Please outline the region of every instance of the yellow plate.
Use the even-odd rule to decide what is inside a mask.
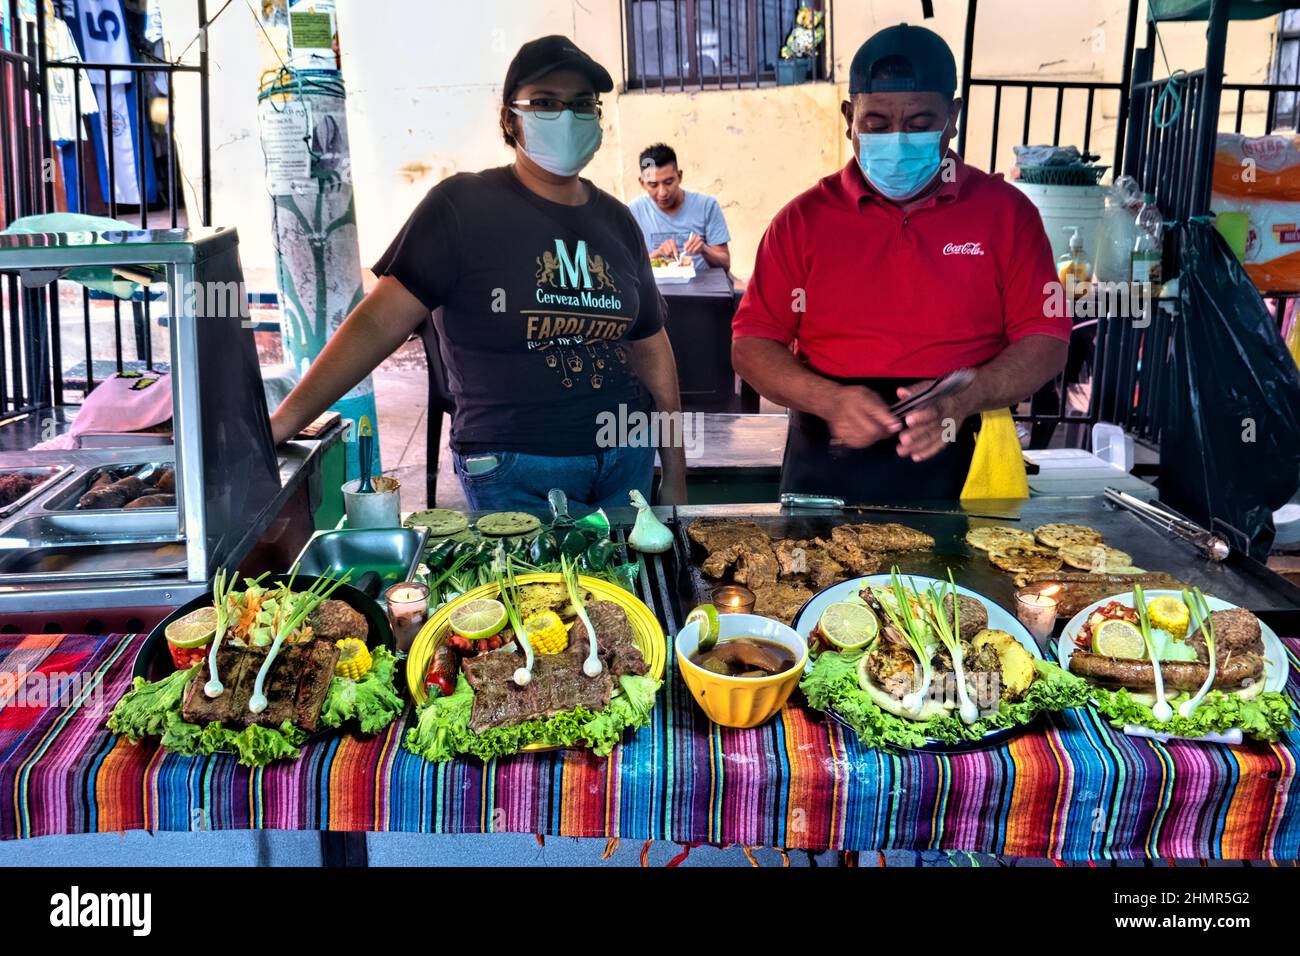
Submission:
[[[632,628],[633,638],[644,657],[648,667],[647,676],[657,680],[662,678],[666,661],[666,642],[663,630],[653,612],[640,600],[619,586],[597,578],[579,576],[579,586],[599,600],[612,601],[624,609]],[[423,705],[427,698],[424,680],[435,649],[450,633],[449,619],[452,609],[463,603],[481,598],[496,598],[499,593],[498,584],[489,583],[469,591],[440,608],[426,623],[415,638],[408,656],[406,671],[409,691],[417,706]],[[538,583],[562,583],[563,579],[559,573],[534,573],[517,577],[519,586]],[[536,744],[523,749],[549,749],[545,744]]]

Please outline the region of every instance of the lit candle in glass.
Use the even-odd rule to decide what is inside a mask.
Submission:
[[[1015,593],[1017,618],[1029,631],[1038,642],[1043,642],[1051,635],[1054,629],[1057,615],[1057,602],[1054,596],[1059,590],[1059,586],[1054,585],[1040,590],[1032,587],[1021,588]]]
[[[384,594],[389,622],[393,632],[397,648],[400,652],[408,652],[417,634],[428,619],[429,588],[420,582],[402,582],[389,587]]]
[[[712,591],[712,602],[720,613],[753,613],[755,601],[755,593],[746,587],[735,584],[719,586]]]

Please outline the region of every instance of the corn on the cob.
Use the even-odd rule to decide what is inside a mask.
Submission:
[[[346,638],[335,642],[340,651],[340,656],[335,667],[335,675],[340,677],[358,680],[370,671],[373,663],[371,654],[363,641],[357,638]]]
[[[554,611],[548,610],[535,613],[523,622],[526,636],[537,654],[554,654],[564,650],[568,644],[568,632],[560,618]]]
[[[1189,625],[1189,609],[1180,599],[1170,596],[1162,596],[1151,601],[1147,609],[1150,621],[1153,626],[1165,630],[1177,640],[1185,639]]]

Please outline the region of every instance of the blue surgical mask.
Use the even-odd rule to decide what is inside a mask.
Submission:
[[[599,116],[580,116],[571,109],[562,110],[553,118],[543,118],[541,114],[512,109],[522,120],[523,142],[519,147],[533,162],[555,175],[574,176],[587,165],[602,143],[602,132]]]
[[[868,181],[883,195],[893,200],[905,200],[921,192],[931,181],[939,170],[941,163],[939,146],[943,131],[859,134],[859,163]]]

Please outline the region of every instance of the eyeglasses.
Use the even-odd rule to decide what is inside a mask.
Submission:
[[[509,105],[520,108],[535,115],[544,120],[553,120],[558,118],[563,111],[570,110],[579,117],[588,119],[599,118],[602,114],[602,105],[598,99],[586,97],[568,101],[555,98],[538,98],[513,100]]]

